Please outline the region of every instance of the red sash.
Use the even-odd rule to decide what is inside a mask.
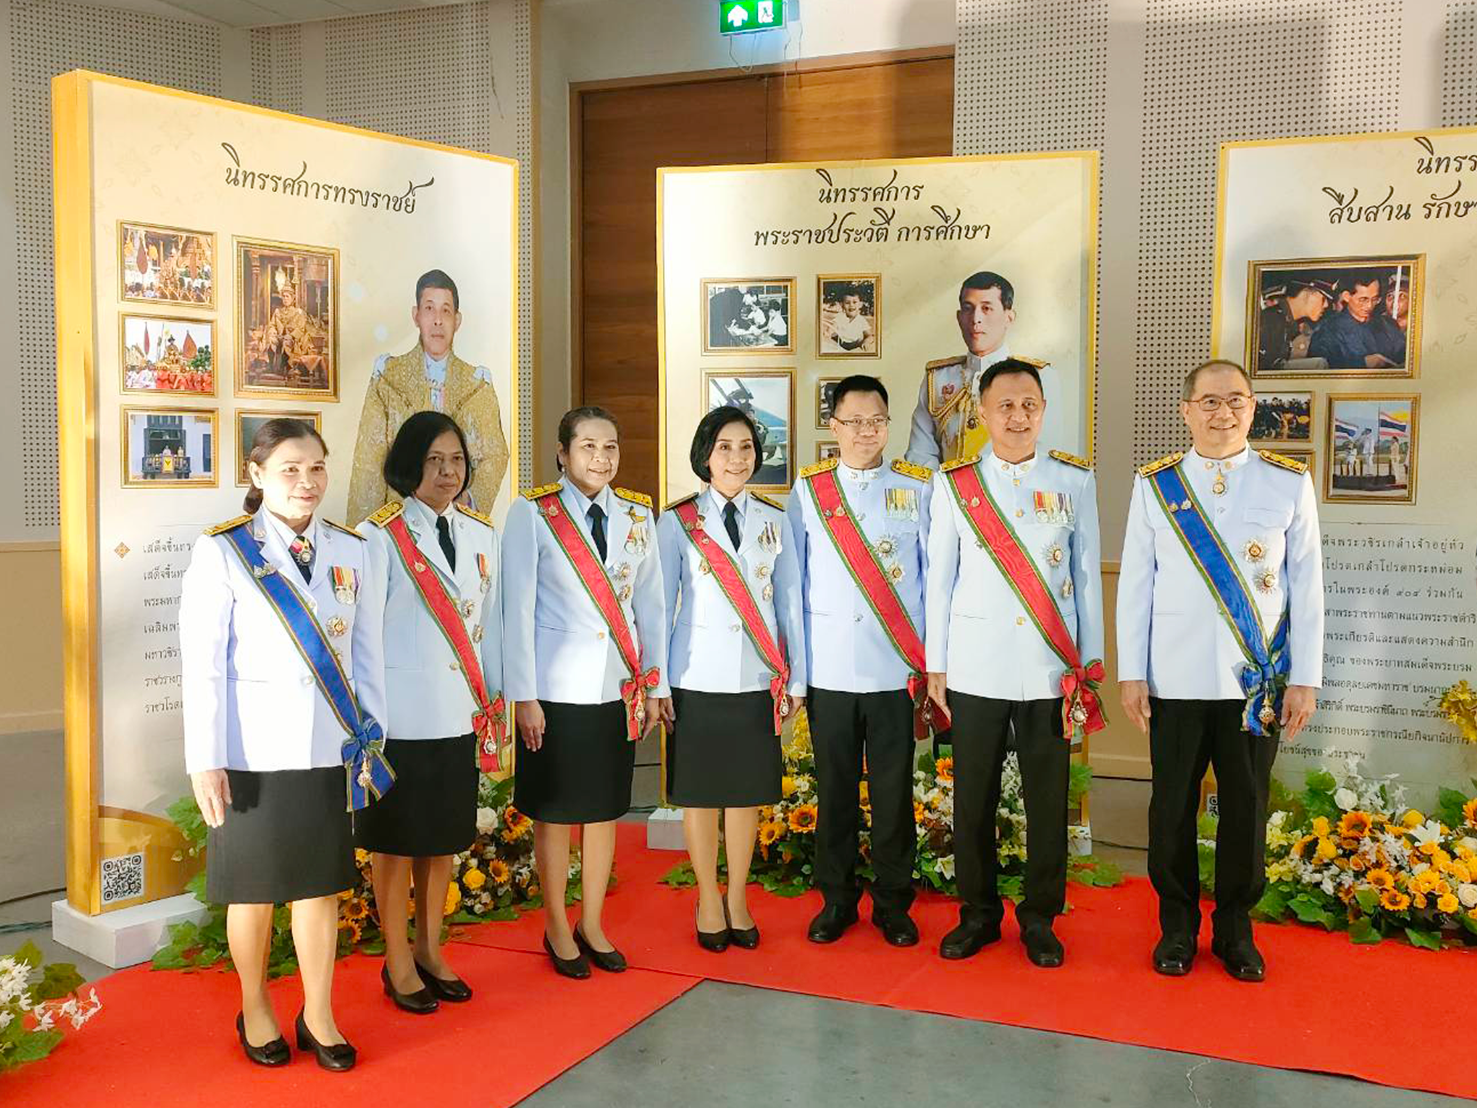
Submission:
[[[462,614],[440,577],[425,561],[402,516],[396,516],[385,525],[404,567],[452,650],[477,706],[472,719],[473,731],[477,741],[479,766],[483,773],[506,772],[511,770],[509,733],[506,722],[506,705],[501,693],[490,696],[483,674],[479,656],[468,635]]]
[[[533,497],[533,502],[549,527],[561,549],[568,558],[591,599],[604,618],[631,677],[620,685],[620,691],[627,710],[628,739],[635,742],[641,738],[646,724],[645,697],[660,684],[659,670],[654,667],[642,673],[640,652],[608,575],[579,526],[561,504],[556,486],[547,493]]]
[[[940,729],[949,728],[948,714],[933,704],[927,693],[925,648],[891,579],[877,557],[876,552],[860,530],[833,469],[815,474],[807,479],[813,500],[837,551],[897,652],[912,671],[908,679],[908,692],[916,707],[918,738],[926,737],[936,710],[941,717]]]
[[[770,689],[774,702],[775,734],[780,734],[784,719],[788,717],[791,707],[786,688],[790,675],[784,652],[771,634],[755,601],[735,561],[702,527],[695,500],[688,500],[672,508],[682,523],[684,531],[709,567],[725,596],[737,614],[749,638],[773,674]]]
[[[1097,690],[1106,673],[1100,659],[1083,666],[1073,637],[1066,626],[1053,595],[1036,566],[982,480],[977,466],[972,464],[944,471],[956,501],[1047,643],[1067,668],[1062,678],[1064,736],[1070,740],[1079,728],[1088,735],[1107,726]]]

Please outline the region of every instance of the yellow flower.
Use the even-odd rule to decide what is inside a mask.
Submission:
[[[796,783],[794,777],[786,774],[782,779],[782,795],[786,797],[793,795],[796,791]]]
[[[1477,796],[1466,802],[1462,809],[1463,816],[1466,823],[1473,826],[1477,826]]]
[[[1340,819],[1338,827],[1339,836],[1343,838],[1362,839],[1369,833],[1372,823],[1370,815],[1365,812],[1356,810],[1345,813]]]
[[[870,807],[870,797],[869,782],[866,780],[862,780],[859,785],[859,801],[862,808]]]
[[[1419,810],[1413,809],[1409,809],[1405,813],[1401,821],[1404,827],[1411,829],[1418,827],[1425,823],[1425,817]]]
[[[1331,831],[1329,820],[1325,817],[1319,816],[1312,821],[1311,830],[1314,835],[1321,839],[1326,838],[1330,835]]]
[[[926,810],[923,804],[915,799],[914,804],[914,810],[915,824],[924,822],[926,815]]]
[[[954,778],[954,759],[950,757],[939,758],[936,764],[936,775],[939,781],[952,781]]]
[[[763,822],[759,828],[758,835],[760,846],[766,848],[774,843],[783,835],[785,828],[784,824],[772,820]]]
[[[362,867],[370,863],[371,857],[370,853],[362,848],[355,848],[355,859],[356,865]]]
[[[345,918],[352,921],[361,919],[368,914],[368,903],[364,900],[356,897],[349,900],[344,907],[343,913]]]
[[[1373,868],[1366,873],[1365,880],[1369,886],[1377,891],[1392,890],[1395,886],[1394,877],[1387,868]]]
[[[1315,860],[1327,861],[1333,859],[1337,853],[1337,846],[1330,838],[1319,838],[1315,854]]]
[[[1417,892],[1412,894],[1412,898],[1414,905],[1417,909],[1425,909],[1427,906],[1427,895]]]
[[[443,915],[450,915],[455,912],[461,902],[461,893],[459,885],[455,881],[448,883],[447,893],[443,911]]]
[[[505,842],[513,843],[532,830],[532,820],[510,804],[504,814],[503,828],[500,834]]]
[[[806,804],[797,806],[791,810],[788,820],[789,828],[796,833],[814,833],[817,821],[817,808],[815,804]]]
[[[1448,892],[1438,897],[1436,906],[1438,910],[1444,913],[1456,913],[1460,905],[1457,898],[1453,893]]]
[[[500,859],[494,858],[487,861],[487,870],[489,876],[495,885],[500,886],[507,884],[510,876],[510,870],[507,864]]]
[[[1398,890],[1392,888],[1381,893],[1380,902],[1382,907],[1390,911],[1403,911],[1410,906],[1410,898]]]
[[[462,875],[461,880],[467,889],[475,891],[483,886],[487,879],[485,874],[479,869],[471,868]]]
[[[1409,883],[1409,887],[1413,893],[1429,893],[1434,891],[1443,884],[1438,873],[1432,869],[1426,869],[1414,877]]]
[[[1454,861],[1450,863],[1449,872],[1458,884],[1466,884],[1472,882],[1472,870],[1464,861]]]
[[[1304,835],[1295,842],[1292,848],[1291,853],[1295,856],[1301,858],[1303,855],[1305,847],[1317,838],[1313,835]]]

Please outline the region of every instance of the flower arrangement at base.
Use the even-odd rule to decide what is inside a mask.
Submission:
[[[1443,787],[1431,816],[1406,804],[1405,791],[1392,777],[1365,778],[1355,758],[1338,778],[1326,770],[1309,771],[1302,792],[1274,791],[1266,838],[1267,890],[1255,910],[1256,917],[1271,921],[1295,920],[1333,930],[1346,930],[1353,942],[1371,944],[1395,936],[1430,950],[1441,950],[1445,939],[1461,939],[1465,945],[1477,946],[1477,798]],[[1213,845],[1203,841],[1214,828],[1213,819],[1202,825],[1202,884],[1213,889]]]
[[[85,999],[77,994],[84,982],[74,965],[64,963],[44,964],[41,952],[33,943],[27,942],[12,955],[0,958],[0,1073],[46,1057],[63,1039],[59,1026],[65,1022],[78,1030],[103,1007],[94,988]]]
[[[452,875],[444,907],[447,925],[515,919],[519,911],[542,907],[542,896],[533,859],[533,821],[512,804],[513,778],[499,781],[485,774],[479,779],[476,838],[466,851],[453,856]],[[229,967],[230,960],[225,928],[226,906],[210,904],[205,897],[203,867],[186,888],[210,909],[205,922],[171,925],[168,943],[155,954],[152,965],[157,969]],[[339,894],[338,956],[357,951],[369,954],[383,953],[379,910],[374,901],[370,853],[355,849],[358,879],[355,885]],[[281,905],[274,910],[267,972],[271,978],[295,972],[297,966],[292,942],[290,908]],[[203,856],[207,830],[192,795],[176,802],[167,811],[186,839],[189,857]],[[581,865],[578,852],[573,850],[566,899],[571,904],[580,898]],[[414,896],[409,903],[410,929],[414,933]]]
[[[749,880],[780,896],[798,896],[812,888],[818,806],[816,771],[806,712],[802,709],[797,715],[791,740],[784,748],[784,771],[779,802],[760,808],[757,849]],[[914,772],[913,803],[917,842],[913,879],[950,896],[957,896],[953,838],[954,779],[952,758],[946,754],[936,760],[931,753],[920,756]],[[1017,760],[1013,752],[1006,757],[998,816],[998,885],[1001,895],[1019,900],[1023,893],[1026,848],[1026,820]],[[1121,883],[1123,874],[1114,866],[1090,856],[1069,854],[1069,880],[1084,884],[1109,886]],[[860,786],[859,877],[867,881],[875,876],[871,864],[871,806],[867,779]],[[1091,767],[1072,764],[1068,803],[1077,806],[1091,785]],[[690,863],[684,861],[661,879],[670,886],[683,887],[696,883]],[[726,866],[720,853],[720,870]]]
[[[1463,739],[1469,742],[1477,743],[1477,692],[1472,689],[1467,680],[1463,679],[1446,690],[1435,702],[1437,710],[1445,719],[1456,727]]]

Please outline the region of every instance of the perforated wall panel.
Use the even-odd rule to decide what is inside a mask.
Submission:
[[[518,388],[519,392],[518,439],[520,445],[518,485],[526,488],[533,484],[534,409],[534,386],[535,236],[536,176],[534,172],[535,125],[533,75],[533,0],[516,0],[515,46],[516,156],[519,162],[520,203],[519,304]]]
[[[252,101],[258,105],[293,114],[303,114],[303,81],[302,26],[292,25],[255,29],[250,32],[251,48]]]
[[[1473,79],[1473,65],[1477,63],[1477,0],[1449,0],[1445,5],[1440,109],[1442,126],[1470,126],[1477,122],[1477,83]]]
[[[50,78],[62,72],[82,68],[214,95],[219,93],[221,38],[216,28],[116,10],[40,0],[9,0],[11,40],[8,44],[14,132],[12,159],[16,205],[18,348],[11,354],[18,380],[22,458],[20,510],[25,529],[58,527],[57,484],[57,450],[51,165]]]

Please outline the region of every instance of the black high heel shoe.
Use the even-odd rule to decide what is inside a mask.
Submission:
[[[758,946],[760,941],[760,933],[757,925],[743,929],[733,928],[729,907],[725,898],[724,905],[724,912],[732,944],[742,949],[752,950]]]
[[[436,976],[416,961],[415,965],[419,976],[426,988],[438,1000],[457,1003],[469,1001],[473,994],[471,988],[459,978],[444,979]]]
[[[590,966],[582,954],[570,959],[561,958],[554,950],[546,933],[543,939],[543,946],[550,958],[557,973],[568,978],[579,980],[588,979],[591,975]]]
[[[353,1068],[357,1059],[357,1050],[347,1042],[339,1044],[325,1045],[318,1042],[309,1031],[305,1022],[304,1013],[300,1010],[295,1023],[297,1045],[299,1050],[313,1053],[320,1067],[332,1071],[346,1071]]]
[[[239,1039],[246,1057],[255,1064],[271,1067],[277,1067],[287,1064],[291,1057],[290,1050],[285,1039],[281,1036],[261,1046],[252,1046],[247,1039],[244,1026],[244,1013],[238,1013],[236,1024]]]
[[[385,993],[399,1009],[418,1015],[431,1014],[439,1008],[439,1002],[429,989],[424,987],[409,993],[402,993],[394,987],[388,971],[388,965],[383,965],[381,977]]]
[[[628,967],[627,961],[618,949],[607,951],[601,951],[594,949],[577,925],[573,930],[574,939],[577,945],[593,964],[604,971],[614,973],[624,972]]]
[[[695,930],[698,944],[704,950],[715,953],[725,952],[730,944],[732,936],[730,929],[726,926],[717,932],[705,932],[695,925]]]

